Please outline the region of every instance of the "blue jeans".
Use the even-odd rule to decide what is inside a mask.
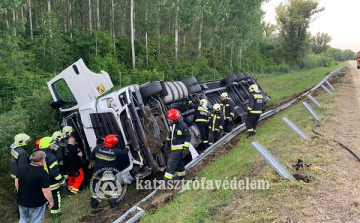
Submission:
[[[19,209],[20,217],[19,223],[29,223],[27,222],[35,223],[41,223],[44,217],[44,214],[46,209],[46,205],[40,206],[42,207],[29,208],[18,205]]]

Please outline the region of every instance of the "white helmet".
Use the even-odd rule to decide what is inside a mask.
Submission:
[[[201,106],[206,107],[208,103],[206,99],[201,99],[200,101],[200,105],[203,105]]]
[[[69,126],[65,126],[65,128],[64,126],[62,130],[63,136],[63,137],[67,137],[71,135],[71,134],[74,130],[73,127]]]
[[[213,107],[214,110],[219,111],[221,110],[221,108],[220,104],[214,104]]]
[[[258,92],[259,90],[258,91],[258,86],[256,84],[252,84],[249,88],[249,92],[251,93],[252,92]]]

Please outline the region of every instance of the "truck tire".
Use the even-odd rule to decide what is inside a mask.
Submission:
[[[189,93],[188,94],[188,90],[184,83],[180,81],[178,81],[178,83],[181,87],[183,91],[184,95],[184,98],[187,98]]]
[[[246,79],[250,77],[250,74],[246,72],[244,74],[243,72],[244,78],[242,79]]]
[[[244,75],[241,73],[237,74],[236,73],[237,79],[237,81],[242,81],[240,80],[244,79]]]
[[[168,93],[168,95],[167,95],[163,97],[162,96],[162,101],[164,104],[168,104],[172,103],[173,99],[173,93],[169,85],[168,86],[168,82],[163,83],[165,84],[166,89]]]
[[[183,80],[182,81],[186,87],[196,84],[197,84],[197,79],[194,77],[190,77],[190,78]]]
[[[179,95],[179,100],[183,99],[184,97],[184,93],[181,87],[178,83],[179,82],[173,82],[174,86],[177,88]]]
[[[237,76],[234,74],[232,74],[222,80],[223,84],[226,85],[233,82],[237,80]]]
[[[162,92],[162,87],[159,81],[155,82],[153,82],[143,86],[140,88],[140,92],[143,98],[146,98],[152,95],[160,92],[161,90]]]
[[[172,102],[175,102],[179,100],[179,93],[177,88],[174,84],[173,82],[168,82],[168,84],[170,88],[173,93],[173,98]]]
[[[189,85],[188,90],[189,94],[194,94],[200,91],[201,91],[201,86],[199,84],[195,84],[190,86]]]

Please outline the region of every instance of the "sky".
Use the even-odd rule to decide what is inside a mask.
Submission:
[[[331,36],[332,40],[329,44],[331,47],[344,50],[349,49],[355,52],[360,51],[360,24],[357,23],[360,22],[360,20],[357,18],[360,13],[360,0],[316,0],[320,3],[318,7],[323,7],[326,9],[324,11],[315,15],[317,18],[314,22],[310,24],[309,29],[312,35],[316,35],[318,32],[322,33],[326,33]],[[262,6],[263,10],[266,12],[264,20],[271,23],[276,24],[275,19],[275,8],[281,2],[287,3],[287,0],[271,0]]]

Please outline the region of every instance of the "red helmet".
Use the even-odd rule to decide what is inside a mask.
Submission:
[[[107,147],[110,148],[115,146],[118,142],[118,139],[114,134],[110,134],[106,136],[104,140],[104,144],[106,148]]]
[[[173,108],[171,109],[167,112],[167,118],[170,119],[175,120],[179,119],[181,115],[180,116],[180,112],[176,109]]]
[[[38,150],[39,149],[39,145],[41,138],[40,138],[36,140],[35,145],[35,150]]]

